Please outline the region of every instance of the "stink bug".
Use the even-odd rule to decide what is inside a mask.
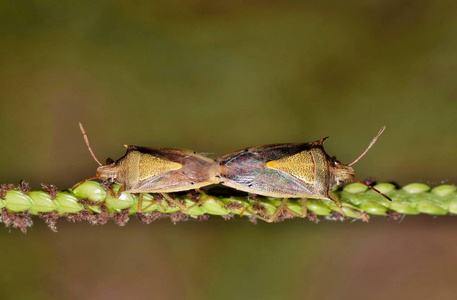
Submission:
[[[283,144],[276,144],[247,148],[224,156],[218,159],[219,165],[219,177],[223,185],[252,194],[270,197],[283,198],[282,204],[274,214],[266,221],[273,222],[283,209],[287,198],[302,198],[303,218],[307,215],[305,202],[307,198],[327,199],[335,202],[344,216],[341,204],[335,196],[331,194],[331,189],[335,186],[354,181],[365,184],[354,179],[354,170],[351,166],[365,155],[385,129],[385,125],[373,139],[371,143],[359,157],[350,164],[345,165],[328,155],[323,148],[323,144],[327,137],[311,143]],[[387,196],[381,193],[385,197],[390,200]]]
[[[96,172],[96,176],[88,179],[98,179],[122,185],[117,195],[124,191],[131,193],[139,193],[138,211],[142,211],[142,193],[161,193],[163,197],[184,211],[189,208],[171,198],[167,193],[196,189],[219,182],[216,171],[218,166],[214,160],[201,155],[194,151],[185,149],[169,148],[155,148],[126,145],[127,151],[125,155],[119,159],[115,161],[108,158],[106,165],[101,164],[94,154],[91,148],[83,127],[80,123],[80,128],[82,132],[87,146],[94,159],[99,165]]]

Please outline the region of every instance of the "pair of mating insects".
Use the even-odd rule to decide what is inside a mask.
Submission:
[[[215,160],[211,159],[191,150],[171,148],[155,148],[126,145],[127,151],[123,157],[115,161],[108,158],[106,165],[101,164],[93,153],[83,127],[80,123],[80,127],[87,146],[95,161],[100,165],[97,169],[96,176],[88,179],[98,179],[122,185],[116,196],[122,192],[139,193],[138,211],[142,211],[142,193],[160,193],[166,199],[184,211],[202,203],[198,201],[195,205],[187,207],[170,197],[167,193],[191,190],[214,184],[220,184],[255,195],[279,198],[283,198],[281,205],[271,217],[265,221],[273,222],[281,212],[288,198],[302,198],[303,217],[306,217],[306,198],[328,199],[335,202],[344,217],[342,205],[331,192],[332,188],[341,184],[355,181],[367,185],[354,179],[354,170],[351,166],[365,155],[385,129],[384,125],[361,155],[347,166],[330,157],[324,150],[323,145],[325,138],[309,143],[277,144],[248,148],[228,154]],[[390,200],[388,196],[369,186],[374,190]]]

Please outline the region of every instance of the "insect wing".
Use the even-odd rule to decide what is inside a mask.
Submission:
[[[314,186],[314,181],[311,175],[303,171],[296,170],[292,163],[298,160],[306,162],[305,170],[311,170],[311,160],[303,158],[312,154],[308,151],[313,148],[314,143],[306,143],[304,144],[281,144],[250,148],[233,153],[225,156],[220,159],[220,174],[222,178],[222,184],[233,188],[251,193],[267,196],[276,197],[301,197],[305,195],[315,195],[317,192]],[[291,170],[297,171],[291,174]]]
[[[170,148],[154,148],[136,147],[137,150],[141,151],[142,155],[139,166],[141,175],[136,186],[132,191],[137,192],[174,192],[193,189],[208,185],[216,182],[215,161],[190,150]]]

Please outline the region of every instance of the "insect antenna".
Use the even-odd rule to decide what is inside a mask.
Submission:
[[[347,165],[347,166],[351,166],[359,161],[369,150],[374,144],[379,136],[383,133],[386,127],[385,125],[384,125],[373,139],[371,142],[361,155],[354,160],[354,161]]]
[[[90,146],[88,138],[82,124],[80,123],[79,122],[80,129],[83,135],[84,139],[89,151],[96,162],[101,166],[103,166],[102,165],[93,152]]]
[[[356,182],[360,184],[364,185],[378,193],[390,201],[392,201],[392,199],[383,193],[381,192],[377,189],[363,182],[353,179],[352,181]]]

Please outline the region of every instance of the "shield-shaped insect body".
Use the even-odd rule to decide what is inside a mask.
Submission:
[[[98,166],[97,173],[97,177],[103,180],[110,180],[120,184],[124,187],[124,191],[134,193],[166,193],[190,190],[199,188],[219,182],[216,171],[217,164],[211,159],[197,153],[191,150],[171,148],[154,148],[134,146],[128,145],[126,154],[123,157],[106,165]]]
[[[188,208],[171,198],[167,193],[191,190],[200,188],[212,184],[219,183],[218,170],[218,164],[212,159],[206,157],[192,150],[172,148],[157,148],[126,145],[127,151],[125,155],[119,159],[115,161],[108,159],[105,165],[101,164],[94,154],[91,148],[83,127],[79,124],[88,148],[95,161],[100,165],[97,169],[95,178],[106,181],[114,182],[121,185],[118,195],[122,192],[138,193],[140,194],[138,206],[138,210],[142,211],[142,193],[160,193],[169,201],[183,210],[187,210]]]
[[[326,138],[311,143],[289,144],[277,144],[248,148],[229,154],[218,159],[219,165],[219,174],[222,184],[232,188],[250,193],[269,197],[286,198],[315,198],[332,200],[337,204],[342,212],[342,205],[330,192],[334,186],[349,182],[354,181],[354,170],[351,166],[361,158],[370,148],[385,128],[384,126],[372,141],[365,151],[352,163],[345,165],[328,155],[323,148],[323,144]]]
[[[219,159],[221,180],[224,185],[240,190],[255,194],[271,197],[291,198],[295,197],[320,198],[329,199],[329,190],[338,182],[346,182],[354,176],[353,168],[342,165],[328,156],[322,147],[324,139],[312,143],[294,144],[277,144],[248,148],[225,156]]]

